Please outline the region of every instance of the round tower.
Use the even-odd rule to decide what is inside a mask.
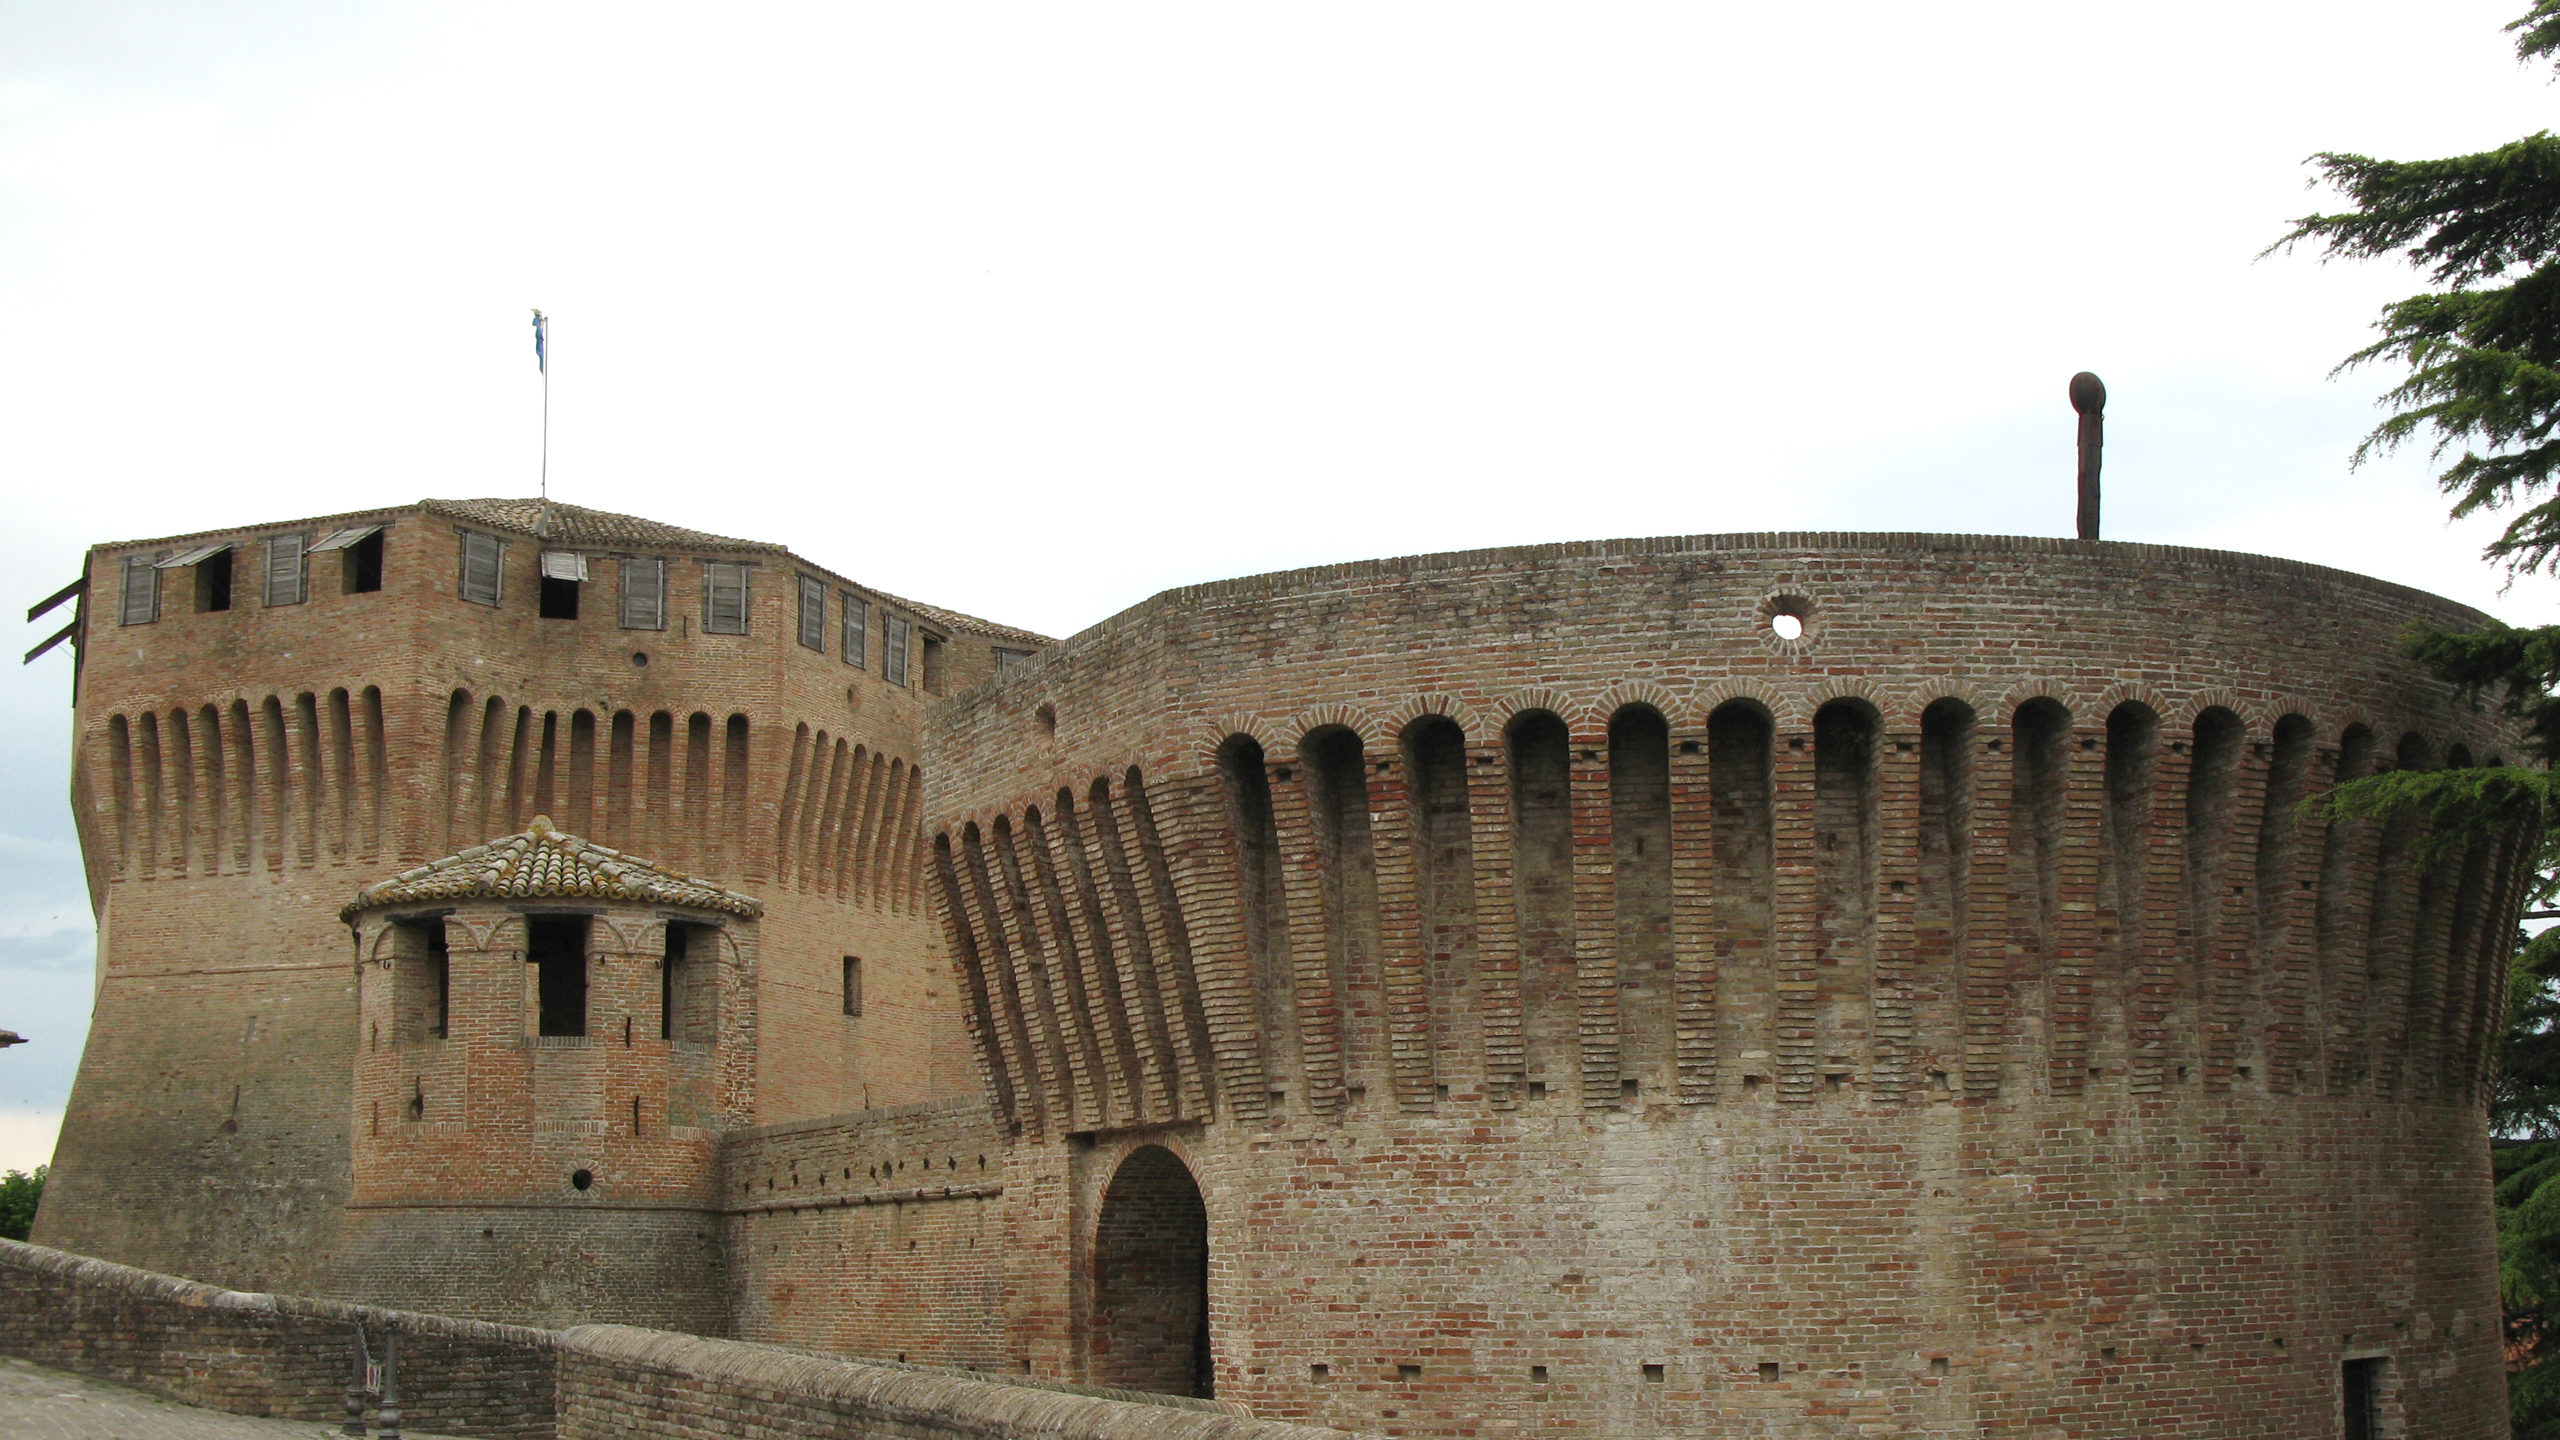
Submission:
[[[2317,1435],[2366,1406],[2394,1433],[2487,1440],[2506,1431],[2484,1103],[2526,853],[2517,839],[2433,848],[2416,826],[2309,822],[2305,802],[2376,768],[2493,764],[2517,738],[2401,657],[2409,628],[2478,628],[2485,616],[2407,589],[2284,560],[2129,544],[1949,535],[1711,535],[1428,556],[1241,579],[1162,594],[947,707],[928,723],[933,881],[993,1103],[1017,1135],[1007,1163],[1013,1346],[1039,1372],[1202,1392],[1353,1429],[1457,1436],[1500,1414],[1528,1435]]]
[[[383,1303],[537,1324],[628,1323],[716,1335],[725,1327],[717,1144],[721,1131],[747,1126],[754,1112],[759,901],[556,830],[543,815],[528,828],[370,886],[342,911],[359,953],[350,1198],[334,1275],[339,1289]]]

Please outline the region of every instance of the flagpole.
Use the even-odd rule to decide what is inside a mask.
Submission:
[[[532,311],[538,365],[543,381],[540,487],[541,498],[547,501],[548,399],[549,386],[548,372],[547,318],[538,308]]]

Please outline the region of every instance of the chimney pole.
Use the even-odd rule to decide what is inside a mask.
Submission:
[[[2069,384],[2069,397],[2078,414],[2077,533],[2081,540],[2100,539],[2101,467],[2103,440],[2103,414],[2106,398],[2105,386],[2095,374],[2084,371],[2074,375]]]

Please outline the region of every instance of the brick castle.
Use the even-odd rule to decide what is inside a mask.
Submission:
[[[538,500],[438,501],[93,549],[78,598],[74,801],[100,933],[96,1009],[36,1240],[214,1283],[541,1325],[610,1320],[882,1359],[1239,1400],[1258,1414],[1405,1435],[2325,1435],[2368,1415],[2394,1435],[2485,1438],[2506,1433],[2484,1105],[2527,852],[2521,841],[2447,850],[2408,824],[2303,824],[2301,802],[2374,769],[2490,763],[2517,739],[2399,657],[2403,631],[2485,618],[2418,592],[2290,561],[2099,541],[1872,534],[1725,535],[1547,546],[1344,565],[1171,591],[1063,642],[882,593],[779,548]]]

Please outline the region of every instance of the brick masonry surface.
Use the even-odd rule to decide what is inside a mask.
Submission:
[[[550,1332],[288,1296],[239,1293],[25,1244],[0,1240],[0,1354],[151,1390],[187,1404],[242,1414],[312,1421],[343,1420],[355,1326],[362,1321],[378,1346],[387,1322],[400,1324],[403,1418],[423,1432],[487,1437],[491,1440],[549,1440],[554,1434],[556,1337]]]
[[[774,547],[553,504],[437,502],[95,548],[87,558],[71,794],[99,926],[99,980],[91,1038],[73,1093],[38,1239],[109,1258],[260,1289],[343,1290],[336,1272],[350,1179],[355,957],[336,910],[360,887],[551,815],[561,828],[757,895],[763,902],[755,1120],[782,1121],[951,1095],[974,1082],[939,942],[918,885],[919,723],[937,693],[967,686],[1040,638],[879,593]],[[380,524],[380,589],[358,591],[333,551],[309,557],[302,598],[270,605],[257,581],[269,539]],[[157,599],[118,624],[127,564],[229,541],[242,565],[229,609],[200,610],[199,565],[159,572]],[[576,619],[537,614],[541,552],[573,554],[590,566]],[[714,565],[746,567],[745,634],[707,631],[704,580]],[[465,534],[501,542],[499,605],[474,604],[458,594]],[[628,628],[616,601],[625,578],[665,561],[659,628]],[[800,645],[795,605],[803,576],[827,593],[825,646]],[[912,627],[917,653],[903,684],[885,670],[889,622]],[[838,965],[849,954],[865,962],[862,1014],[843,1013]],[[843,645],[846,615],[864,621],[859,665]]]
[[[17,1440],[320,1440],[341,1434],[337,1424],[258,1419],[182,1405],[152,1394],[69,1372],[41,1367],[20,1360],[0,1359],[0,1432]],[[417,1440],[438,1440],[437,1436],[403,1425],[402,1433]]]
[[[1341,1433],[1254,1420],[1233,1404],[1074,1390],[1035,1381],[997,1381],[902,1366],[859,1364],[765,1347],[613,1325],[539,1331],[270,1295],[247,1295],[0,1240],[0,1357],[0,1423],[27,1417],[58,1429],[9,1429],[9,1435],[55,1433],[83,1440],[251,1440],[255,1435],[330,1433],[315,1423],[342,1419],[350,1327],[360,1317],[376,1329],[395,1319],[401,1328],[403,1432],[530,1440],[616,1440],[620,1437],[890,1437],[913,1440],[1315,1440]],[[34,1366],[111,1380],[207,1409],[297,1419],[298,1425],[224,1426],[222,1418],[84,1387],[83,1409],[41,1403],[61,1395]]]
[[[2483,1105],[2527,854],[2508,839],[2441,848],[2415,822],[2316,824],[2304,807],[2356,776],[2497,762],[2519,737],[2402,658],[2405,632],[2485,619],[2422,593],[2293,562],[2168,547],[1996,537],[1810,534],[1667,537],[1371,561],[1170,591],[1061,644],[870,591],[773,548],[557,505],[432,501],[382,512],[93,550],[71,791],[100,920],[99,1002],[38,1239],[220,1283],[560,1327],[611,1319],[861,1357],[861,1366],[613,1328],[552,1330],[563,1415],[617,1416],[616,1375],[740,1425],[786,1369],[809,1417],[921,1364],[1058,1387],[1116,1378],[1293,1420],[1413,1435],[2313,1436],[2337,1427],[2346,1366],[2375,1381],[2386,1434],[2486,1440],[2504,1421]],[[718,913],[568,887],[347,907],[354,891],[535,822],[705,879],[738,897]],[[379,521],[382,583],[220,610],[168,571],[155,609],[136,556]],[[583,925],[586,1034],[542,1034],[533,923]],[[534,613],[541,551],[592,566],[576,620]],[[615,597],[664,568],[664,607],[637,629]],[[429,974],[450,980],[449,1033],[420,1029]],[[266,1359],[204,1373],[290,1392]],[[495,536],[499,605],[462,555]]]
[[[2376,1361],[2389,1433],[2487,1438],[2505,1431],[2483,1100],[2522,851],[2504,840],[2443,854],[2412,828],[2300,824],[2302,801],[2375,768],[2460,766],[2514,753],[2515,736],[2400,658],[2408,626],[2476,627],[2482,616],[2414,592],[2297,563],[2149,546],[1974,537],[1772,534],[1675,538],[1419,557],[1223,582],[1159,596],[956,700],[928,720],[932,878],[997,1120],[1020,1134],[1007,1166],[1007,1343],[1033,1372],[1084,1376],[1121,1363],[1132,1341],[1108,1297],[1113,1178],[1153,1149],[1179,1158],[1206,1196],[1213,1385],[1261,1412],[1409,1434],[1638,1435],[2315,1435],[2337,1429],[2344,1364]]]

